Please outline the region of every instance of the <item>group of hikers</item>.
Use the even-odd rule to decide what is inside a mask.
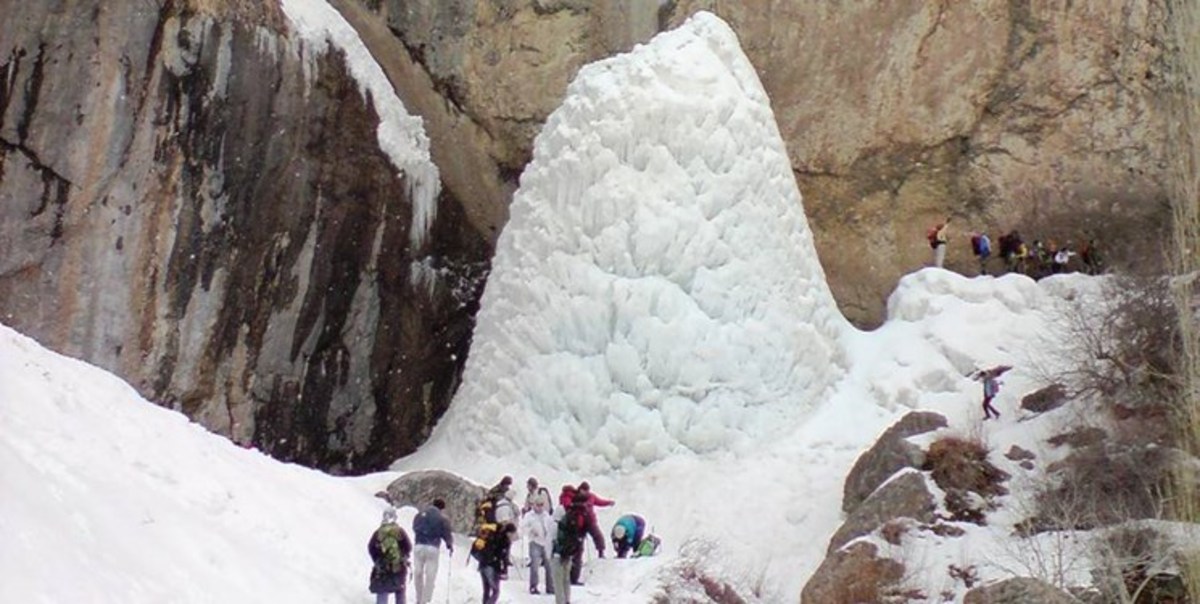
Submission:
[[[1103,267],[1095,238],[1088,238],[1077,250],[1073,240],[1061,246],[1054,240],[1043,241],[1038,239],[1027,245],[1018,230],[1013,229],[999,237],[994,243],[989,235],[982,231],[971,232],[969,240],[971,252],[979,264],[979,274],[987,275],[989,264],[994,255],[1000,258],[1006,272],[1016,272],[1038,279],[1049,275],[1078,270],[1091,274],[1103,273]],[[944,266],[946,251],[949,241],[949,229],[950,219],[946,218],[929,229],[925,235],[933,253],[933,265],[940,268]]]
[[[470,554],[477,562],[483,590],[482,604],[493,604],[498,601],[501,581],[507,578],[512,562],[511,547],[519,538],[528,542],[529,594],[545,593],[554,595],[556,604],[570,603],[570,586],[580,586],[586,538],[590,537],[600,558],[605,558],[606,544],[597,519],[595,508],[612,506],[616,503],[593,493],[588,482],[563,486],[556,502],[549,491],[531,476],[526,483],[527,491],[522,507],[516,506],[512,476],[504,476],[476,505]],[[382,524],[373,534],[368,544],[368,551],[374,564],[369,586],[378,604],[387,604],[388,594],[395,594],[396,604],[404,604],[407,563],[411,552],[417,604],[429,604],[437,571],[440,544],[444,543],[449,553],[453,554],[453,539],[449,521],[444,514],[446,503],[439,497],[414,517],[412,527],[416,546],[410,544],[407,534],[396,522],[396,510],[390,507],[384,511]],[[617,519],[610,532],[612,550],[618,558],[648,556],[656,554],[660,542],[656,536],[647,534],[645,519],[635,514],[626,514]]]

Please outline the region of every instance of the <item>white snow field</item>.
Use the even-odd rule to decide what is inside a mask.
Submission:
[[[665,541],[661,556],[643,560],[591,560],[572,602],[646,603],[686,542],[699,539],[711,573],[743,586],[763,585],[761,600],[795,602],[841,520],[842,482],[853,461],[892,422],[911,409],[934,409],[950,418],[949,433],[979,436],[993,447],[995,463],[1012,443],[1039,452],[1040,423],[1018,421],[1018,398],[1038,386],[1039,367],[1053,357],[1068,301],[1098,295],[1099,280],[1070,274],[1034,282],[1022,276],[967,278],[939,269],[923,269],[904,278],[891,298],[886,325],[868,334],[851,328],[836,309],[821,270],[768,100],[730,28],[710,14],[702,14],[642,47],[583,69],[540,136],[497,250],[461,392],[425,447],[387,472],[358,478],[335,478],[239,448],[173,412],[148,403],[126,384],[101,370],[50,352],[4,326],[0,332],[0,602],[370,602],[366,542],[384,505],[371,495],[406,470],[443,467],[488,485],[504,474],[538,477],[553,488],[585,479],[617,506],[598,510],[605,531],[620,514],[639,512]],[[442,566],[434,602],[477,602],[479,577],[461,554]],[[1015,364],[997,400],[1001,421],[981,423],[978,384],[965,376],[974,368],[998,363]],[[1008,535],[999,523],[929,549],[930,577],[966,549],[996,547]],[[550,602],[549,597],[527,595],[520,571],[503,586],[500,602]],[[1002,567],[984,566],[982,579],[1004,576]],[[415,511],[404,509],[400,521],[406,528]]]

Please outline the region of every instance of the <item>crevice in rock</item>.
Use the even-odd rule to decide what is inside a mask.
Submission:
[[[29,128],[35,110],[39,101],[40,91],[44,76],[45,49],[46,45],[43,41],[38,46],[29,80],[26,84],[25,89],[26,100],[22,112],[17,118],[16,129],[19,143],[24,143],[28,138]]]

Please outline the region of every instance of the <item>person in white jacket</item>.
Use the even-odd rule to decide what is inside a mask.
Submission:
[[[550,554],[557,524],[547,510],[547,503],[540,501],[536,501],[531,511],[522,517],[520,526],[522,535],[529,542],[529,594],[539,594],[538,585],[539,568],[544,569],[545,584],[547,594],[554,594],[553,585],[551,579]]]

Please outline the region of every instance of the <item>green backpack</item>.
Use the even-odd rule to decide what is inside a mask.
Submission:
[[[382,554],[376,564],[384,570],[392,573],[399,572],[404,566],[408,556],[407,548],[403,547],[407,542],[407,538],[402,533],[398,525],[390,524],[378,528],[379,543]]]

